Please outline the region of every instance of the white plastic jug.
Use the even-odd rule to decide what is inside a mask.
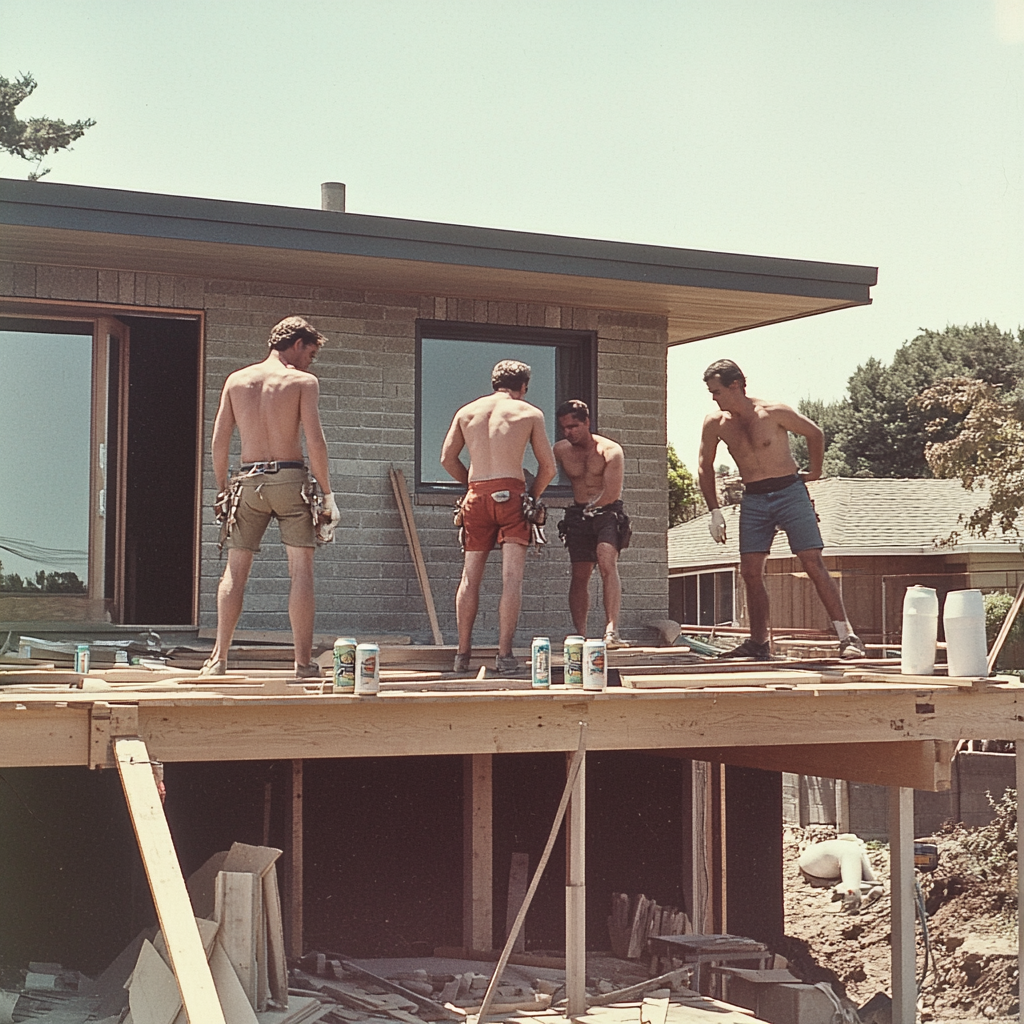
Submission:
[[[935,589],[918,585],[907,588],[904,598],[901,650],[901,674],[932,675],[934,670],[938,620],[938,601]]]
[[[988,675],[984,604],[981,590],[955,590],[946,595],[943,618],[947,650],[948,674],[952,677],[984,677]]]

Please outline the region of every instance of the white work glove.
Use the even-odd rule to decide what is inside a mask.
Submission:
[[[336,527],[340,520],[340,513],[333,492],[326,492],[323,499],[323,508],[318,525],[318,532],[322,543],[329,543],[333,541]]]
[[[716,508],[711,511],[711,520],[709,524],[709,530],[714,541],[721,544],[725,544],[726,540],[726,522],[723,514],[720,508]]]

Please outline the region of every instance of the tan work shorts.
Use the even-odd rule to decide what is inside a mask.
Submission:
[[[287,546],[316,547],[315,530],[309,504],[303,499],[302,489],[309,478],[305,469],[293,468],[280,470],[271,474],[261,473],[243,476],[240,500],[235,515],[235,523],[224,545],[229,548],[237,548],[259,552],[261,540],[272,518],[278,519],[281,542]]]

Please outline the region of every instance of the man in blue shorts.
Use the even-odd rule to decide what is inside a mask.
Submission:
[[[865,658],[864,643],[852,632],[837,585],[828,572],[822,558],[823,543],[805,483],[821,477],[824,454],[824,435],[817,425],[788,406],[747,396],[745,375],[732,360],[718,360],[706,369],[703,378],[719,410],[704,419],[698,462],[699,485],[711,512],[710,532],[717,543],[726,543],[726,525],[718,500],[714,462],[719,442],[725,443],[740,472],[745,491],[740,510],[740,567],[746,594],[751,637],[722,657],[770,660],[768,593],[764,580],[764,568],[777,527],[787,533],[791,550],[813,583],[838,634],[840,658]],[[800,472],[790,450],[788,434],[793,433],[806,437],[810,468]]]

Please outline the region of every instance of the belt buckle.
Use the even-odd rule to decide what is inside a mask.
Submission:
[[[277,459],[272,461],[261,461],[252,463],[246,475],[251,476],[265,474],[274,474],[279,471],[279,467]]]
[[[511,496],[511,492],[506,489],[493,492],[491,495],[492,500],[497,503],[503,503],[508,501]]]

